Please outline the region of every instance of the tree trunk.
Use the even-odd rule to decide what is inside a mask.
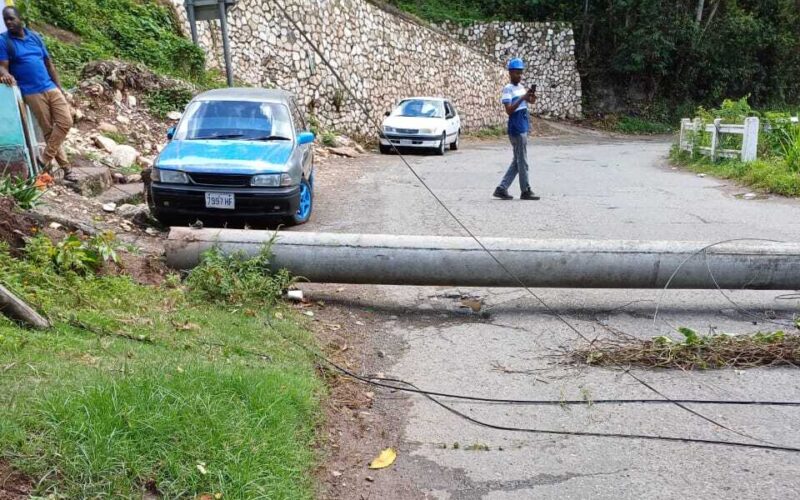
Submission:
[[[704,7],[705,0],[698,0],[696,10],[696,24],[699,26],[702,20],[703,11]]]
[[[27,304],[0,284],[0,312],[11,318],[25,323],[36,328],[45,329],[50,327],[49,321],[43,317]]]

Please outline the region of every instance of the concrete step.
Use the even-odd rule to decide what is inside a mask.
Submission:
[[[72,171],[77,179],[77,181],[73,187],[75,191],[84,196],[90,197],[99,195],[114,185],[110,169],[106,167],[80,166],[82,167],[74,167]]]
[[[104,204],[109,203],[114,203],[118,205],[127,204],[136,204],[144,202],[144,185],[140,181],[139,183],[119,184],[114,184],[96,198],[100,202]]]

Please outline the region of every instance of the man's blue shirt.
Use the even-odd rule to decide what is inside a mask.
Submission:
[[[58,88],[46,68],[45,61],[49,56],[44,43],[39,36],[35,36],[26,27],[24,38],[13,37],[9,31],[0,36],[0,61],[10,61],[9,70],[16,80],[22,94],[27,95],[42,93]],[[7,50],[5,37],[9,37],[15,52],[15,56],[12,61]]]
[[[512,136],[519,135],[524,135],[528,133],[529,127],[529,119],[527,102],[522,102],[516,110],[509,116],[508,123],[508,134]],[[520,85],[507,84],[502,91],[501,101],[504,105],[512,103],[523,97],[528,91]]]

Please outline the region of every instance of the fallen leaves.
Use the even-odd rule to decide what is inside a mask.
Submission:
[[[397,456],[396,451],[392,448],[385,449],[370,463],[369,468],[372,469],[382,469],[388,467],[393,464]]]

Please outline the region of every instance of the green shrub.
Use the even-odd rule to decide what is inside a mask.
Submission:
[[[172,111],[182,111],[192,98],[192,94],[189,90],[180,88],[171,88],[169,89],[164,89],[151,93],[146,97],[145,102],[149,110],[158,117],[165,118],[168,113]]]
[[[48,237],[41,235],[30,239],[25,248],[28,259],[42,267],[48,267],[60,273],[69,273],[86,274],[97,271],[106,262],[118,263],[119,259],[116,250],[118,245],[114,232],[106,232],[84,240],[73,234],[69,235],[59,242],[54,244]]]
[[[271,269],[271,243],[267,243],[261,250],[257,256],[249,257],[243,253],[225,254],[216,246],[204,253],[200,265],[191,271],[186,280],[190,295],[199,300],[216,303],[239,304],[253,303],[274,304],[293,281],[287,271],[281,270],[276,272]]]
[[[117,58],[144,63],[151,68],[160,72],[197,80],[204,77],[205,58],[202,51],[181,35],[177,21],[170,10],[157,0],[26,0],[20,3],[23,15],[34,27],[38,25],[51,25],[70,32],[80,37],[80,42],[73,44],[63,42],[48,36],[46,40],[54,60],[65,76],[65,85],[73,85],[84,63],[97,59]]]
[[[0,197],[9,197],[14,199],[19,207],[25,210],[33,209],[38,203],[44,191],[38,189],[35,185],[35,178],[28,179],[11,176],[5,176],[0,179]]]

